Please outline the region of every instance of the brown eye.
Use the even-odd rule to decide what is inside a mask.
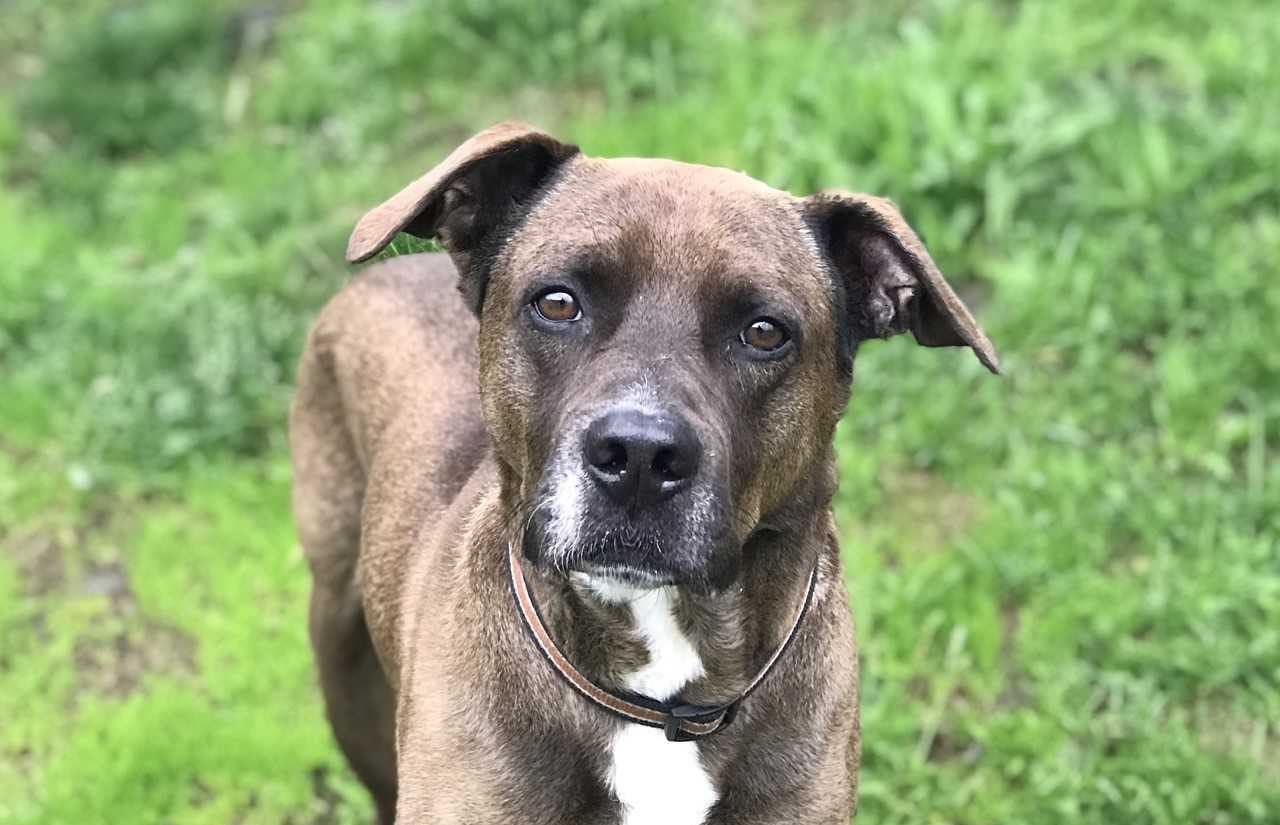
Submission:
[[[767,318],[761,318],[754,321],[741,332],[740,339],[746,346],[765,352],[772,352],[779,349],[788,342],[789,337],[786,331],[779,323]]]
[[[561,290],[550,290],[537,297],[533,303],[534,309],[543,319],[554,322],[570,322],[578,319],[581,315],[576,299],[571,293]]]

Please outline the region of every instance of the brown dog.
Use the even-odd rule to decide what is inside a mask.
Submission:
[[[891,202],[851,193],[795,198],[735,172],[659,160],[597,160],[524,124],[504,123],[469,139],[435,169],[362,218],[350,240],[349,260],[368,260],[401,231],[438,239],[449,254],[400,256],[368,269],[330,302],[310,334],[291,420],[297,526],[315,578],[309,621],[329,716],[339,744],[374,797],[383,823],[694,825],[698,823],[846,823],[854,808],[859,746],[854,635],[829,503],[834,489],[833,430],[848,398],[857,343],[910,330],[923,345],[967,345],[994,373],[996,353]]]

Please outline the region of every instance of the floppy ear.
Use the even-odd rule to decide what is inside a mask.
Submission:
[[[346,259],[353,263],[370,259],[385,247],[401,230],[422,238],[436,237],[451,255],[460,274],[459,288],[474,311],[479,312],[485,288],[488,244],[526,208],[538,190],[564,161],[578,153],[578,147],[561,142],[527,124],[507,120],[475,135],[454,150],[443,162],[361,217],[348,241]]]
[[[994,347],[942,275],[917,236],[891,201],[869,195],[848,193],[823,193],[804,200],[807,221],[831,260],[846,300],[846,313],[850,326],[851,345],[871,337],[887,337],[910,330],[918,343],[927,346],[968,346],[991,373],[1000,374],[999,359]]]

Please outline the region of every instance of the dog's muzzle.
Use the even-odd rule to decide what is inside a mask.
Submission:
[[[722,479],[724,450],[707,451],[699,431],[685,414],[671,407],[626,400],[565,417],[535,491],[523,541],[525,556],[539,564],[621,579],[640,585],[681,584],[700,589],[718,586],[732,574],[736,557],[732,550],[741,543],[728,533],[729,493]]]

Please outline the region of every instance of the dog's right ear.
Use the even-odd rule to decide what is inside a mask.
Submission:
[[[579,153],[578,147],[565,144],[527,124],[507,120],[473,136],[452,152],[443,162],[362,217],[347,242],[346,259],[355,264],[377,255],[401,230],[422,238],[436,238],[451,255],[460,274],[459,289],[475,313],[479,312],[485,289],[484,261],[478,259],[486,241],[517,217],[521,209],[564,161]]]
[[[944,278],[920,240],[891,200],[864,194],[829,191],[804,200],[805,218],[825,251],[843,288],[846,318],[852,320],[852,347],[845,347],[846,366],[852,364],[852,353],[861,339],[887,337],[910,330],[919,344],[932,347],[967,346],[992,373],[1001,373],[997,351],[964,304]]]

